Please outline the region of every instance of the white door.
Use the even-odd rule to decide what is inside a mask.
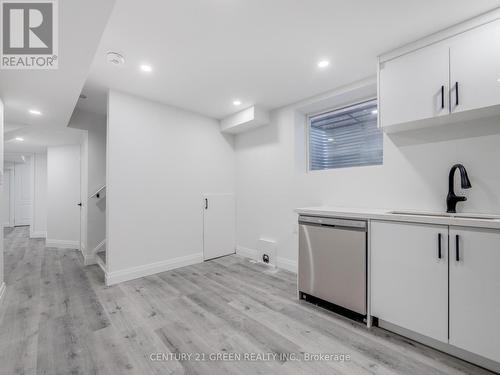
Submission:
[[[498,45],[500,38],[500,21],[495,21],[452,39],[450,47],[450,58],[451,100],[452,112],[460,112],[500,104],[500,49]],[[458,92],[454,86],[458,84]]]
[[[28,157],[25,163],[16,163],[14,169],[14,177],[15,181],[14,186],[15,203],[14,222],[14,226],[22,226],[31,224],[32,213],[33,195],[32,191],[33,187],[33,182],[32,165],[30,160]]]
[[[396,325],[421,334],[444,342],[448,342],[448,226],[443,226],[408,223],[384,222],[371,222],[371,283],[372,315]]]
[[[1,207],[2,215],[2,224],[5,226],[14,226],[14,197],[12,193],[14,189],[14,180],[12,177],[13,173],[13,169],[6,169],[4,172],[4,179],[2,189],[2,203]]]
[[[449,49],[445,43],[439,43],[431,47],[424,48],[381,64],[379,76],[379,113],[381,126],[385,127],[397,124],[427,119],[449,114],[448,94],[449,76]]]
[[[500,347],[499,343],[500,329],[500,231],[472,228],[450,227],[450,344],[498,362],[500,362]]]
[[[79,204],[81,200],[80,190],[81,186],[80,179],[80,149],[79,145],[72,145],[68,146],[50,147],[47,154],[47,194],[48,198],[47,213],[47,243],[62,247],[80,248],[80,208]]]
[[[203,206],[204,238],[203,242],[204,248],[204,260],[207,260],[235,253],[235,202],[234,195],[230,194],[221,194],[219,195],[207,195],[203,196]]]

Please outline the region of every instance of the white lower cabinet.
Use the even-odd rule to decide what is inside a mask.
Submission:
[[[390,323],[500,363],[500,230],[408,223],[371,221],[371,307],[372,315]],[[441,259],[439,255],[439,242],[441,249]]]
[[[472,228],[450,227],[450,334],[449,343],[455,346],[498,362],[500,362],[500,231]]]
[[[371,225],[371,299],[372,315],[386,321],[407,329],[444,342],[448,341],[448,227],[435,225],[373,221]],[[441,255],[439,250],[441,246]]]

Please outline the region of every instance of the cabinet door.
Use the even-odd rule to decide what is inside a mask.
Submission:
[[[500,347],[499,343],[500,329],[500,231],[451,227],[450,234],[450,344],[485,357],[500,363]],[[459,260],[457,262],[457,248]]]
[[[492,106],[500,104],[500,49],[498,43],[500,39],[500,21],[496,21],[453,38],[450,42],[450,50],[451,106],[452,112],[459,112]],[[456,89],[455,84],[458,84],[458,93]]]
[[[372,315],[401,327],[444,342],[448,340],[448,226],[425,225],[409,223],[381,222],[371,222],[371,291]],[[439,252],[439,241],[441,241],[441,258]]]
[[[449,47],[442,42],[435,45],[424,48],[381,64],[379,74],[379,105],[380,123],[382,127],[388,127],[392,125],[432,118],[449,114],[448,90],[449,80]]]

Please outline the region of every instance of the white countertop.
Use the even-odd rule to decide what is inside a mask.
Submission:
[[[459,216],[432,216],[435,215],[446,215],[446,213],[438,212],[433,212],[389,209],[373,209],[353,208],[322,206],[317,207],[308,207],[294,209],[298,214],[315,216],[330,217],[335,217],[352,219],[381,220],[421,223],[456,226],[485,228],[494,229],[500,229],[500,215],[491,214],[463,213],[458,213]],[[485,216],[491,218],[486,220]],[[459,217],[461,216],[470,216],[468,217]]]

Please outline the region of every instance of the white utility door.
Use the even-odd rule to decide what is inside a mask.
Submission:
[[[235,253],[235,199],[233,194],[223,194],[217,195],[207,195],[203,196],[203,208],[204,236],[203,242],[204,246],[204,260],[207,260]]]
[[[451,102],[452,113],[492,106],[500,104],[500,49],[497,44],[500,39],[500,21],[496,21],[462,34],[452,40],[450,46],[450,56]]]
[[[379,76],[379,101],[380,105],[379,112],[381,126],[386,127],[397,124],[427,119],[449,114],[448,90],[449,80],[449,48],[443,42],[436,45],[419,50],[381,64]]]
[[[450,227],[450,344],[500,363],[500,347],[499,343],[500,327],[500,231],[472,228]]]
[[[371,222],[371,285],[372,315],[385,321],[443,342],[448,342],[448,226],[407,223],[385,222]]]
[[[33,177],[31,159],[28,157],[25,163],[16,163],[14,169],[15,188],[14,189],[15,200],[14,225],[17,226],[31,225],[33,198]]]

